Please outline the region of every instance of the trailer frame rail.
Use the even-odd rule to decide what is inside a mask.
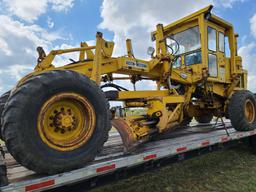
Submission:
[[[214,151],[214,146],[220,146],[225,145],[239,141],[252,136],[256,135],[256,130],[241,132],[234,131],[233,128],[228,128],[229,137],[224,130],[216,130],[216,133],[212,134],[213,133],[202,134],[206,136],[202,137],[196,138],[196,134],[192,135],[193,140],[187,141],[185,137],[189,137],[187,136],[183,137],[179,142],[172,143],[173,139],[172,138],[164,140],[158,141],[153,141],[156,143],[160,143],[158,148],[153,148],[154,144],[151,144],[151,148],[147,146],[141,151],[134,154],[122,155],[121,157],[117,157],[101,162],[93,163],[83,168],[68,172],[51,176],[43,176],[39,178],[30,180],[13,183],[11,183],[8,185],[0,188],[0,191],[5,192],[15,191],[24,192],[35,191],[39,191],[56,188],[63,186],[72,184],[88,180],[92,180],[95,178],[103,176],[107,174],[113,174],[123,169],[127,170],[134,167],[139,166],[146,165],[152,162],[152,163],[157,162],[162,159],[174,158],[177,161],[186,159],[187,154],[195,152],[196,155],[200,155],[202,150],[200,149],[207,149],[204,151]],[[215,147],[216,149],[219,147]]]

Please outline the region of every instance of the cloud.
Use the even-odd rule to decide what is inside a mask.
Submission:
[[[54,65],[58,67],[63,66],[67,64],[72,62],[71,60],[77,61],[79,58],[79,52],[71,52],[73,53],[69,53],[61,55],[57,55],[54,60],[53,63]],[[67,49],[77,47],[79,47],[79,45],[71,45],[64,43],[58,46],[54,46],[53,48],[54,50],[63,49]]]
[[[49,7],[54,11],[59,12],[63,11],[65,12],[69,10],[69,9],[73,7],[73,1],[75,0],[64,0],[66,1],[60,0],[25,0],[27,1],[21,0],[2,0],[3,4],[7,9],[7,10],[10,15],[14,15],[24,20],[25,21],[32,23],[33,21],[37,20],[38,17],[43,14],[46,13],[48,7]]]
[[[50,29],[54,27],[54,23],[52,19],[50,18],[52,17],[47,17],[47,24]]]
[[[250,20],[250,23],[251,33],[256,39],[256,13]]]
[[[238,50],[238,54],[243,58],[243,65],[246,70],[248,70],[248,87],[250,91],[256,92],[255,81],[256,83],[256,70],[255,66],[256,60],[256,43],[254,42],[251,43],[243,46]]]
[[[104,0],[102,6],[101,16],[103,20],[100,24],[98,28],[106,29],[114,32],[114,41],[116,44],[115,54],[125,54],[125,39],[129,37],[133,39],[134,49],[135,54],[141,57],[145,57],[146,49],[150,44],[150,32],[154,30],[157,23],[161,23],[166,24],[171,22],[186,15],[195,11],[209,4],[206,0],[200,0],[195,3],[194,1],[180,0],[176,0],[172,1],[166,0],[161,1],[155,0],[142,1],[138,0],[123,1],[115,0]]]
[[[243,64],[244,68],[248,70],[248,87],[251,91],[256,92],[255,81],[256,83],[256,70],[255,66],[256,60],[256,43],[254,40],[249,42],[248,40],[248,36],[244,36],[242,39],[242,44],[243,46],[238,50],[238,54],[242,57],[243,61]],[[256,38],[256,14],[255,14],[249,19],[250,25],[251,35]]]
[[[44,29],[37,25],[32,24],[26,25],[9,17],[4,15],[0,15],[0,21],[1,25],[0,32],[0,81],[1,85],[0,86],[2,90],[7,90],[13,87],[17,80],[29,72],[34,68],[36,64],[37,57],[36,46],[42,46],[46,48],[46,51],[52,48],[52,42],[63,38],[57,33],[49,33]]]
[[[4,53],[5,55],[10,56],[12,55],[12,52],[9,47],[7,43],[4,39],[0,38],[0,52]]]
[[[27,1],[19,0],[3,0],[3,2],[7,8],[7,9],[9,13],[17,16],[26,21],[31,22],[37,19],[38,16],[44,13],[45,13],[47,6],[47,0],[25,0]]]
[[[231,7],[233,3],[238,2],[242,2],[245,0],[199,0],[195,1],[181,0],[161,0],[163,1],[155,0],[149,0],[145,1],[137,0],[122,1],[118,0],[104,0],[102,5],[101,12],[102,22],[99,24],[99,28],[108,30],[114,32],[114,41],[116,45],[114,53],[116,55],[122,55],[126,54],[125,47],[125,39],[129,38],[133,39],[134,49],[135,55],[141,58],[146,58],[146,50],[149,45],[151,45],[150,34],[151,31],[155,30],[155,26],[159,23],[166,24],[170,23],[189,14],[198,10],[210,4],[214,4],[219,7]]]
[[[53,64],[57,67],[63,66],[70,63],[74,61],[78,61],[79,60],[79,56],[80,52],[73,52],[64,54],[60,55],[57,55],[54,60]],[[56,46],[53,47],[54,50],[63,49],[67,49],[76,47],[80,47],[80,45],[76,44],[72,45],[64,43],[63,44]],[[94,46],[96,44],[95,40],[89,40],[85,42],[90,46]]]
[[[1,25],[0,32],[0,91],[2,92],[11,89],[17,82],[22,77],[33,70],[37,63],[37,57],[36,46],[43,46],[47,54],[53,47],[57,39],[59,44],[68,40],[59,32],[49,32],[40,26],[32,23],[41,15],[45,13],[50,9],[56,12],[67,11],[72,8],[74,0],[68,0],[64,1],[56,0],[29,0],[25,1],[21,0],[0,0],[1,9],[0,20]],[[54,27],[54,23],[49,16],[46,21],[50,30]],[[63,44],[60,48],[65,48]],[[7,15],[3,15],[4,12]]]
[[[27,65],[29,66],[16,64],[14,65],[9,66],[6,70],[3,70],[4,73],[8,73],[10,77],[17,81],[21,79],[24,75],[25,74],[26,74],[32,71],[34,67],[34,66]]]
[[[243,2],[247,1],[245,0],[213,0],[213,2],[211,2],[217,6],[221,6],[227,8],[232,8],[234,3]]]
[[[75,0],[48,0],[50,4],[51,3],[52,5],[51,6],[53,10],[58,12],[62,11],[66,11],[65,12],[69,10],[69,9],[73,7],[74,1]]]

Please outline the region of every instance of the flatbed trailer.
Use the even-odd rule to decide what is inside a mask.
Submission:
[[[23,167],[16,162],[6,150],[6,152],[4,160],[7,168],[7,177],[9,181],[9,184],[0,188],[0,191],[4,192],[17,191],[23,192],[28,191],[34,191],[57,190],[64,186],[75,185],[78,183],[83,182],[87,183],[89,188],[96,186],[106,179],[111,180],[110,176],[118,179],[130,173],[136,172],[136,170],[146,170],[166,164],[184,160],[185,159],[190,158],[226,147],[235,145],[242,142],[246,142],[256,134],[256,130],[244,132],[238,132],[233,129],[229,121],[225,121],[225,123],[198,124],[193,126],[185,127],[174,131],[163,138],[146,143],[139,146],[132,152],[128,154],[124,153],[121,139],[118,133],[114,132],[110,133],[109,139],[105,144],[102,151],[94,161],[83,168],[68,172],[51,176],[39,175]]]

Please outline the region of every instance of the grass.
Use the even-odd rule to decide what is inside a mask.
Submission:
[[[256,156],[245,146],[241,146],[227,150],[211,153],[203,156],[194,158],[183,162],[170,165],[148,172],[122,180],[91,190],[91,192],[111,192],[115,191],[122,192],[186,192],[251,192],[256,191]]]

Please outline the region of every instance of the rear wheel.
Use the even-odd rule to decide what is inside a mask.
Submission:
[[[213,115],[211,114],[204,114],[204,115],[196,117],[195,118],[198,123],[210,123],[212,121],[213,117]]]
[[[236,91],[232,96],[230,100],[229,107],[228,106],[229,117],[231,121],[232,126],[237,130],[240,131],[246,131],[251,130],[256,128],[256,100],[254,94],[249,91]]]
[[[111,127],[108,105],[104,94],[95,83],[88,78],[82,75],[72,71],[50,71],[31,78],[24,83],[12,93],[5,106],[3,113],[3,133],[6,139],[6,144],[8,149],[15,159],[22,165],[38,173],[42,173],[51,174],[63,172],[82,167],[87,163],[93,160],[102,147],[108,136],[108,132]]]
[[[8,98],[9,98],[10,92],[9,90],[8,92],[4,93],[0,98],[0,118],[2,114],[2,113],[4,109],[5,104]],[[3,138],[1,128],[2,130],[1,119],[0,122],[0,139],[3,140],[5,139]]]

